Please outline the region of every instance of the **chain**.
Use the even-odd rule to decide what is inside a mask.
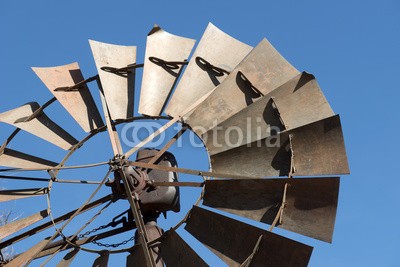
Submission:
[[[110,224],[100,226],[100,227],[95,228],[86,232],[82,234],[80,234],[79,233],[78,238],[84,238],[88,236],[93,233],[97,232],[97,231],[105,229],[111,226],[112,223],[108,223]]]
[[[108,248],[110,247],[114,248],[118,247],[122,245],[126,245],[127,243],[132,241],[134,240],[134,236],[133,235],[130,239],[123,241],[119,243],[111,244],[107,244],[95,241],[96,240],[92,241],[92,243],[97,245],[100,246]]]
[[[125,216],[121,218],[118,220],[115,219],[121,216],[121,215],[127,212],[128,211],[126,211],[116,216],[110,223],[98,227],[81,234],[78,235],[78,238],[85,238],[94,233],[101,230],[111,227],[115,227],[119,224],[121,223],[124,225],[128,224],[127,223],[127,219]],[[96,244],[96,245],[108,248],[110,247],[114,248],[118,247],[122,245],[126,245],[129,242],[133,241],[135,237],[131,237],[130,239],[123,241],[119,243],[111,244],[102,243],[95,240],[91,241],[91,243]]]

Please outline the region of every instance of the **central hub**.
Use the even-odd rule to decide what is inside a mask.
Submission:
[[[123,177],[121,176],[125,176],[130,188],[132,192],[133,193],[137,193],[139,194],[146,188],[149,178],[146,171],[143,171],[133,167],[129,166],[123,166],[116,171],[114,173],[115,180],[124,181]]]

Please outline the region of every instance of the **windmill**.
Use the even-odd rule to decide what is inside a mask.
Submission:
[[[266,38],[253,48],[233,38],[210,23],[193,52],[195,40],[170,34],[157,25],[148,33],[144,64],[136,63],[136,47],[115,45],[89,40],[98,75],[85,79],[77,63],[54,67],[32,69],[55,97],[42,105],[32,102],[0,114],[0,121],[16,127],[0,148],[1,179],[46,182],[48,187],[1,190],[0,197],[1,202],[37,197],[47,199],[48,206],[43,210],[0,227],[1,249],[14,245],[46,230],[50,235],[4,264],[6,266],[22,266],[44,259],[44,265],[57,253],[66,253],[57,266],[69,266],[77,254],[86,252],[99,254],[92,266],[107,266],[110,254],[129,253],[126,266],[208,266],[207,259],[202,259],[176,231],[181,226],[230,266],[306,266],[311,256],[312,247],[271,232],[276,227],[331,243],[336,213],[340,178],[330,176],[349,173],[340,119],[332,110],[313,75],[306,72],[300,72],[282,57]],[[179,167],[174,155],[167,150],[187,131],[191,131],[201,139],[209,155],[210,170],[203,170]],[[57,217],[52,215],[50,196],[54,184],[92,183],[98,185],[88,199],[78,208]],[[67,151],[61,162],[55,162],[11,148],[14,138],[23,131],[32,134]],[[75,166],[68,165],[68,160],[90,140],[101,133],[107,134],[114,153],[102,162]],[[117,126],[140,120],[168,120],[165,124],[127,151],[123,151]],[[200,198],[178,224],[170,229],[161,229],[156,222],[161,214],[180,211],[180,187],[202,187]],[[122,223],[121,228],[82,235],[82,230],[113,203],[126,202],[130,203],[125,217],[117,216],[109,225]],[[46,113],[47,108],[57,100],[87,134],[82,140],[77,140]],[[103,165],[108,166],[103,178],[91,182],[59,178],[61,173],[70,169],[84,169]],[[123,249],[92,249],[84,246],[89,243],[100,244],[99,240],[129,231],[133,233]],[[159,150],[145,148],[149,142],[176,124],[182,125],[181,129]],[[100,210],[73,235],[63,234],[66,227],[81,214],[102,206]],[[134,117],[134,85],[137,68],[143,68],[143,72],[138,111],[142,116]],[[264,228],[253,226],[215,211],[224,212],[264,223]],[[22,172],[37,171],[49,175],[45,178],[10,175],[6,172]],[[180,173],[203,177],[202,182],[184,182],[177,180]],[[96,103],[88,83],[95,84],[99,90],[101,103]],[[101,187],[109,187],[109,194],[95,199]]]

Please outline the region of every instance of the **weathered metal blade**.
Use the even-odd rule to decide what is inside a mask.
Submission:
[[[28,120],[33,114],[36,111],[41,108],[37,102],[31,102],[17,108],[0,114],[0,121],[14,126],[28,132],[41,138],[49,142],[66,150],[70,149],[74,145],[78,142],[78,141],[57,124],[50,119],[43,111],[31,120]]]
[[[113,73],[100,69],[103,67],[122,68],[136,63],[136,46],[123,46],[110,44],[89,40],[92,52],[96,65],[104,92],[104,93],[111,117],[114,120],[121,119],[125,119],[133,116],[134,91],[135,75],[135,69],[129,69],[127,74]]]
[[[141,90],[140,94],[139,113],[150,116],[157,116],[161,115],[176,82],[184,66],[173,62],[182,62],[187,60],[196,40],[170,34],[162,29],[156,24],[148,35],[147,40],[143,73]]]
[[[47,194],[48,190],[48,188],[32,188],[28,189],[24,189],[6,190],[0,190],[0,202],[5,202],[9,201],[14,200],[31,197],[45,195],[43,194]]]
[[[331,242],[334,228],[338,200],[339,186],[340,178],[300,178],[278,179],[231,180],[207,180],[205,184],[204,205],[269,224],[272,224],[276,217],[283,200],[283,195],[285,184],[288,184],[286,195],[286,203],[284,207],[282,218],[282,223],[277,225],[278,227],[327,242]]]
[[[199,105],[195,111],[190,115],[186,121],[191,127],[201,134],[205,132],[248,106],[259,99],[264,95],[269,93],[299,74],[297,70],[281,56],[277,50],[264,38],[243,60],[216,89],[203,103]]]
[[[83,129],[84,131],[89,132],[104,125],[101,116],[92,96],[86,84],[81,85],[77,90],[65,90],[84,80],[83,75],[77,62],[70,64],[56,67],[38,68],[31,68],[47,87],[50,91]]]
[[[27,227],[45,218],[49,215],[47,210],[42,210],[42,211],[22,219],[11,222],[6,224],[2,226],[0,226],[0,240],[21,230],[22,229]]]
[[[203,259],[183,240],[175,230],[171,229],[164,234],[165,238],[162,241],[160,245],[160,252],[161,256],[165,263],[167,267],[184,267],[189,266],[204,267],[208,267],[209,265],[205,263]]]
[[[210,156],[213,171],[217,172],[247,176],[252,176],[256,178],[268,176],[287,176],[292,168],[294,169],[293,175],[303,176],[316,175],[349,174],[349,171],[343,137],[339,116],[337,115],[316,122],[271,136],[261,140],[216,154]],[[293,158],[292,155],[291,146],[293,150]]]
[[[110,252],[107,250],[103,250],[99,256],[97,257],[92,266],[95,267],[107,267],[108,265],[109,256]]]
[[[70,266],[70,265],[75,258],[78,253],[80,250],[80,248],[74,248],[68,252],[63,258],[56,266],[57,267],[66,267]]]
[[[312,247],[275,234],[230,218],[221,215],[195,206],[191,211],[185,229],[206,246],[219,257],[230,266],[238,266],[246,261],[249,256],[253,255],[253,259],[248,266],[307,266],[309,260],[312,252]],[[261,237],[261,243],[257,242]]]
[[[220,68],[228,72],[232,71],[251,50],[253,48],[235,39],[223,32],[212,24],[209,23],[179,83],[166,109],[166,113],[174,117],[185,115],[181,113],[202,96],[209,92],[226,78],[226,74]]]
[[[40,158],[27,154],[14,150],[7,148],[6,147],[2,153],[0,150],[0,166],[5,166],[19,168],[39,168],[54,167],[58,165],[57,163],[47,160]]]
[[[271,136],[281,131],[295,128],[329,117],[335,115],[325,98],[318,85],[313,75],[303,72],[254,103],[235,114],[207,132],[202,137],[210,154],[215,154]]]
[[[26,251],[24,253],[20,254],[10,262],[3,266],[6,267],[17,267],[26,266],[31,262],[35,255],[41,251],[46,245],[47,244],[50,237],[48,237]]]

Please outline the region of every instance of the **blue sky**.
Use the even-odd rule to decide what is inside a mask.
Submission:
[[[85,77],[95,75],[96,71],[87,39],[91,39],[118,44],[138,46],[138,62],[143,62],[146,35],[156,22],[169,32],[199,40],[209,21],[236,38],[254,47],[265,36],[283,56],[297,68],[314,74],[333,109],[341,117],[351,174],[342,178],[340,195],[333,244],[327,244],[282,231],[278,233],[313,246],[314,250],[309,266],[400,266],[398,242],[400,238],[398,205],[400,201],[398,190],[400,184],[397,173],[399,144],[396,140],[396,133],[399,129],[398,122],[400,89],[397,81],[400,55],[399,19],[400,3],[393,1],[256,1],[115,1],[0,1],[0,111],[6,111],[33,100],[43,103],[52,96],[29,67],[36,66],[56,66],[78,61]],[[51,155],[50,159],[56,160],[63,156],[63,152],[36,139],[23,139],[28,135],[22,135],[16,142],[16,146],[41,156]],[[207,165],[203,149],[182,151],[182,158],[177,160],[181,166],[206,169]],[[105,161],[99,155],[110,153],[110,146],[99,147],[93,142],[86,149],[94,149],[88,162]],[[220,266],[219,262],[197,243],[193,246],[202,255],[210,256],[213,266]],[[75,207],[71,195],[64,195],[59,208]],[[0,136],[3,141],[13,128],[1,124]],[[189,208],[192,192],[181,196]],[[65,127],[74,132],[72,120],[65,118]],[[55,107],[52,119],[64,120]],[[82,188],[70,188],[74,196],[82,193]],[[0,187],[13,187],[11,182],[1,181]],[[84,262],[91,256],[82,256],[76,264]],[[85,162],[82,158],[76,157],[73,162]],[[23,208],[15,204],[14,208],[17,212]],[[107,140],[104,135],[96,141]],[[76,133],[77,137],[83,137],[82,133]],[[196,180],[196,177],[181,178]]]

